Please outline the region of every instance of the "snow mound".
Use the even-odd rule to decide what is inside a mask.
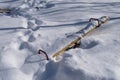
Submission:
[[[55,0],[49,0],[47,4],[45,2],[45,6],[46,7],[42,8],[38,5],[32,5],[37,3],[38,4],[37,0],[28,0],[31,1],[29,4],[27,0],[22,0],[17,2],[13,5],[11,5],[10,9],[13,9],[13,13],[11,15],[3,14],[0,15],[0,52],[0,80],[75,80],[120,80],[120,43],[120,27],[119,29],[120,22],[119,7],[119,2],[113,2],[118,0],[100,1],[93,3],[87,0],[81,0],[81,2],[71,0],[67,1],[59,0],[53,1]],[[60,57],[61,61],[55,62],[52,60],[47,61],[44,55],[38,54],[38,50],[41,49],[45,51],[48,55],[50,57],[58,50],[60,49],[70,41],[77,37],[72,36],[69,38],[65,35],[68,34],[74,33],[85,27],[88,23],[89,18],[93,17],[97,18],[105,15],[110,16],[110,20],[105,24],[99,28],[89,34],[83,39],[81,41],[81,45],[77,48],[67,51],[62,55]],[[0,7],[4,5],[4,3],[0,3]],[[50,1],[51,6],[47,6]],[[5,3],[10,6],[10,2]],[[13,6],[19,5],[20,6],[14,7]],[[38,7],[37,9],[34,7]]]

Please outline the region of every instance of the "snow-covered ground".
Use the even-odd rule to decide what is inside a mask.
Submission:
[[[120,80],[120,27],[119,29],[120,23],[120,0],[63,0],[50,0],[39,2],[42,0],[0,0],[0,8],[8,8],[13,10],[10,14],[0,14],[0,80]],[[47,61],[44,55],[38,54],[38,50],[41,49],[47,52],[50,57],[58,50],[65,46],[65,45],[75,37],[73,35],[69,39],[66,34],[70,34],[78,31],[83,28],[87,26],[89,22],[88,23],[89,18],[98,18],[102,16],[109,16],[110,20],[100,27],[89,34],[81,40],[81,45],[77,48],[66,51],[61,57],[60,55],[61,59],[58,63],[52,60]]]

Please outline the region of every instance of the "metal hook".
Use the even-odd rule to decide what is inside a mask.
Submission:
[[[38,54],[41,54],[41,52],[45,54],[46,58],[46,60],[50,60],[46,52],[40,49],[38,50]]]
[[[94,18],[90,18],[89,21],[90,22],[94,21],[93,20],[98,22],[98,26],[97,24],[96,28],[99,27],[100,27],[101,23],[102,22],[98,19]]]

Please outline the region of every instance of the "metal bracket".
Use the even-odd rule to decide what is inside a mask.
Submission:
[[[50,60],[46,52],[40,49],[38,50],[38,54],[43,54],[41,53],[45,54],[46,58],[46,60]]]

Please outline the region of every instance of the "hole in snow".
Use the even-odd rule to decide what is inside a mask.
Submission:
[[[86,41],[82,41],[80,47],[80,48],[85,49],[89,49],[94,47],[98,45],[100,43],[98,41],[90,40]]]

